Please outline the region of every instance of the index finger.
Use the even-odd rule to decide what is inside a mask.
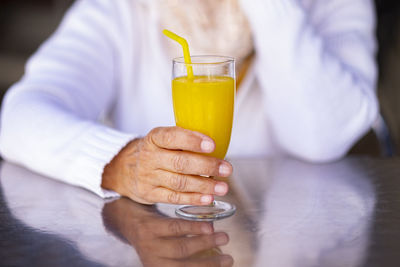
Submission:
[[[152,130],[149,135],[150,139],[156,146],[167,149],[176,150],[182,150],[194,152],[205,153],[210,153],[214,151],[215,147],[215,142],[209,137],[201,133],[189,130],[179,127],[160,127]]]
[[[177,259],[159,258],[162,259],[158,261],[156,266],[163,266],[186,267],[205,267],[203,266],[212,267],[230,267],[234,265],[234,261],[232,257],[232,256],[224,254],[220,255],[219,255],[207,257],[190,257],[183,260],[181,259]]]
[[[153,233],[163,237],[178,237],[188,235],[197,235],[212,234],[214,231],[213,225],[208,222],[199,222],[173,218],[164,219],[164,218],[160,221],[155,219],[151,224],[151,229],[154,229]]]
[[[208,235],[203,235],[189,236],[177,238],[169,239],[158,239],[157,242],[158,251],[157,255],[173,259],[181,259],[186,258],[195,254],[202,251],[225,245],[229,243],[229,236],[223,232],[219,232]]]

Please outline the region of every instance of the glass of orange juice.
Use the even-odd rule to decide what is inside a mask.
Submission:
[[[234,103],[236,91],[235,70],[235,62],[233,58],[220,56],[191,56],[191,64],[186,64],[183,57],[174,59],[173,62],[172,89],[173,103],[176,125],[180,127],[194,131],[200,132],[212,138],[216,144],[216,148],[213,153],[206,155],[209,156],[224,159],[229,146],[233,121],[234,107]],[[214,201],[212,205],[206,206],[181,206],[176,211],[177,215],[186,218],[198,220],[213,220],[230,216],[234,213],[236,209],[234,205],[220,201]]]

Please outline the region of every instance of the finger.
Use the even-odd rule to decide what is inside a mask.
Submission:
[[[205,267],[203,266],[212,267],[229,267],[233,266],[234,262],[232,256],[228,255],[219,255],[215,256],[199,259],[197,258],[190,258],[182,260],[173,259],[159,258],[153,260],[155,264],[153,265],[149,264],[152,266],[175,267]]]
[[[149,194],[148,201],[154,203],[166,203],[170,204],[191,205],[208,205],[212,203],[213,199],[213,195],[205,195],[197,193],[182,193],[171,190],[166,188],[161,187],[157,187],[152,190],[151,194]]]
[[[221,196],[225,195],[228,191],[228,185],[224,182],[218,181],[214,179],[210,178],[203,177],[191,175],[186,175],[162,170],[158,170],[155,179],[151,179],[151,183],[155,186],[159,186],[167,188],[175,191],[182,192],[190,192],[206,194],[213,194]]]
[[[195,267],[201,267],[205,266],[210,267],[229,267],[233,266],[234,262],[232,256],[228,255],[216,255],[216,256],[201,258],[197,258],[195,257],[187,259],[180,261],[182,264],[182,266]]]
[[[153,233],[158,236],[167,237],[178,237],[186,235],[206,235],[214,233],[214,229],[212,224],[207,222],[201,222],[189,221],[181,219],[174,219],[176,218],[170,219],[156,220],[152,220],[149,229],[154,229]]]
[[[182,150],[196,152],[205,153],[209,153],[213,152],[215,148],[215,144],[213,140],[209,137],[205,135],[198,132],[192,131],[178,127],[160,127],[152,130],[149,135],[151,140],[156,146],[167,149],[176,150]]]
[[[180,151],[160,150],[157,164],[160,169],[166,170],[172,172],[184,174],[195,175],[216,176],[223,177],[227,177],[232,174],[233,168],[229,162],[215,158],[193,153],[189,152]]]
[[[159,239],[159,247],[164,249],[159,250],[158,255],[168,258],[177,259],[181,259],[186,258],[195,254],[199,252],[220,246],[225,245],[229,242],[229,236],[225,233],[221,232],[219,233],[215,233],[211,235],[202,235],[172,239]]]

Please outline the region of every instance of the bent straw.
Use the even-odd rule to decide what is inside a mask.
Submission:
[[[193,74],[193,70],[192,66],[188,43],[187,43],[186,39],[185,39],[166,29],[164,29],[163,32],[164,35],[177,42],[181,45],[183,49],[184,59],[185,62],[187,67],[187,72],[189,80],[194,78]]]

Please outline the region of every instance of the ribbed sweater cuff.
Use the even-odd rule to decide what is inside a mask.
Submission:
[[[105,165],[111,161],[127,143],[137,137],[137,136],[120,132],[100,125],[93,125],[83,139],[81,145],[78,149],[77,158],[74,159],[75,162],[74,167],[71,171],[70,175],[74,177],[74,181],[79,185],[91,191],[104,198],[119,197],[119,194],[113,191],[103,189],[101,186],[102,179],[102,175]]]

